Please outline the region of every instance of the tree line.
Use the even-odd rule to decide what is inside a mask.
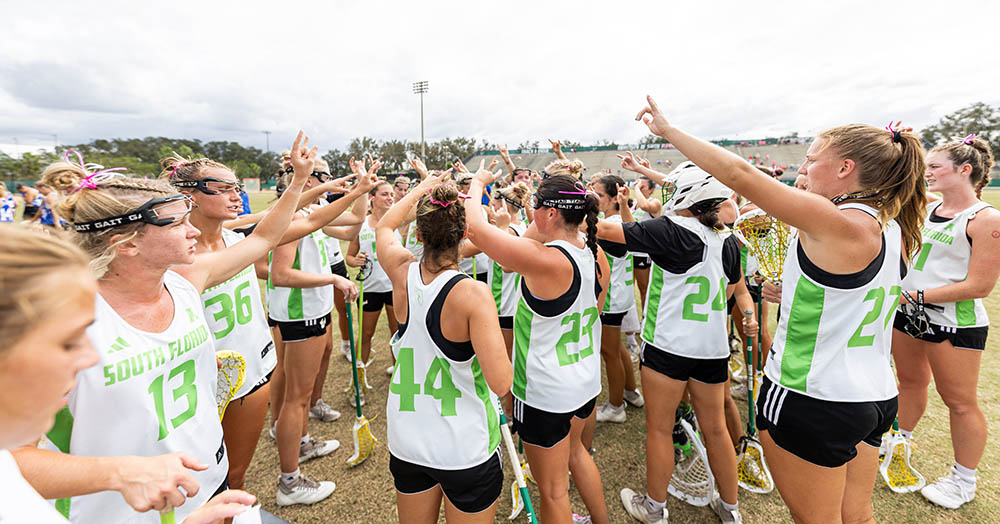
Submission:
[[[186,158],[207,157],[227,165],[241,178],[260,178],[263,182],[274,178],[279,169],[280,152],[269,152],[230,141],[208,141],[159,137],[148,137],[140,139],[99,139],[83,144],[60,146],[56,152],[25,153],[18,159],[0,152],[0,176],[7,180],[33,180],[38,178],[45,166],[62,158],[65,150],[79,151],[86,161],[109,167],[126,167],[130,173],[146,176],[156,176],[160,172],[159,159],[176,153]],[[490,141],[466,137],[447,138],[425,143],[425,153],[421,154],[421,142],[392,139],[385,140],[369,137],[353,138],[344,150],[332,149],[322,155],[334,174],[349,172],[349,158],[370,154],[382,157],[385,173],[401,173],[409,170],[408,155],[420,155],[430,169],[444,169],[456,161],[466,159],[478,151],[495,149],[496,145]],[[922,130],[921,136],[928,147],[973,133],[988,140],[996,152],[1000,152],[1000,107],[978,102],[942,117],[937,123]],[[523,141],[515,149],[542,150],[542,142],[537,141]],[[582,146],[579,142],[563,139],[561,143],[564,150]],[[652,137],[645,137],[641,143],[657,143]],[[614,144],[604,139],[600,144]]]

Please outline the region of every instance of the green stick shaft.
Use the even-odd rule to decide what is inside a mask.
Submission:
[[[359,390],[359,378],[357,370],[357,353],[355,349],[355,340],[353,330],[353,325],[350,301],[346,301],[346,311],[349,329],[349,339],[352,361],[353,382],[356,404],[356,414],[357,418],[361,418],[362,414]],[[362,318],[363,315],[359,315],[359,319]],[[363,289],[363,281],[362,286]]]
[[[516,480],[522,500],[525,506],[525,510],[531,524],[539,524],[532,505],[523,474],[521,470],[519,461],[507,423],[505,414],[502,406],[498,401],[497,407],[499,415],[501,433]]]

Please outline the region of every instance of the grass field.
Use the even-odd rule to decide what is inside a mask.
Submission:
[[[344,416],[333,423],[311,422],[311,433],[318,438],[338,438],[342,447],[333,455],[304,464],[302,470],[318,479],[336,481],[337,489],[329,499],[310,507],[276,508],[274,496],[279,469],[275,444],[264,431],[248,475],[247,489],[257,495],[267,510],[288,521],[298,523],[354,522],[379,523],[396,521],[395,494],[388,466],[388,452],[385,446],[386,425],[384,411],[389,379],[383,371],[390,363],[387,327],[382,319],[373,345],[378,355],[369,378],[374,390],[369,392],[364,414],[372,421],[373,434],[382,441],[371,458],[357,468],[349,469],[345,460],[353,452],[351,430],[353,415],[345,388],[350,385],[350,365],[336,354],[331,362],[323,398]],[[874,492],[875,520],[887,523],[992,523],[1000,521],[1000,453],[995,436],[991,433],[979,470],[977,499],[957,511],[941,509],[927,502],[918,494],[899,495],[889,491],[879,479]],[[602,476],[604,491],[612,522],[632,522],[619,501],[619,491],[625,486],[641,491],[644,487],[644,418],[641,410],[628,408],[628,422],[621,425],[598,425],[595,437],[595,459]],[[930,482],[945,474],[952,463],[952,458],[946,408],[932,387],[928,409],[915,433],[917,446],[912,462]],[[991,427],[1000,422],[1000,344],[997,337],[1000,327],[1000,290],[985,299],[991,316],[991,333],[983,359],[980,380],[980,404]],[[783,523],[792,521],[777,491],[767,495],[757,495],[740,490],[741,512],[746,523]],[[710,509],[692,507],[672,497],[667,497],[671,523],[714,523],[719,521]],[[507,488],[514,477],[506,464],[507,479],[497,514],[497,522],[507,521],[511,500]],[[585,514],[586,510],[575,489],[570,488],[571,504],[575,512]],[[253,207],[258,210],[272,195],[268,193],[253,195]],[[986,191],[985,198],[1000,209],[1000,191]],[[537,490],[530,484],[533,499],[537,501]],[[606,402],[606,390],[597,402]],[[334,322],[334,340],[339,337]],[[525,522],[523,513],[517,521]]]

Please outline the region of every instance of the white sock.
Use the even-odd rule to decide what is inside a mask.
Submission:
[[[310,435],[308,434],[307,434],[301,438],[301,444],[303,445],[308,443],[310,439]]]
[[[625,409],[625,405],[624,400],[621,405],[617,406],[609,402],[610,407],[613,409],[617,412],[623,411]]]
[[[725,500],[720,498],[720,501],[722,506],[725,510],[730,512],[734,511],[738,511],[738,500],[736,503],[730,504],[726,502],[725,501]]]
[[[665,507],[665,501],[661,502],[658,502],[651,498],[647,493],[645,497],[645,503],[649,509],[650,509],[654,512],[661,512]]]
[[[912,430],[906,430],[900,429],[899,431],[901,435],[907,439],[908,440],[912,440],[912,436],[913,432]]]
[[[976,476],[977,470],[967,468],[956,462],[955,462],[953,466],[953,470],[960,479],[968,483],[972,484],[976,484]]]
[[[300,469],[298,468],[293,472],[289,473],[281,472],[280,477],[280,481],[285,484],[290,484],[298,478],[300,474]]]

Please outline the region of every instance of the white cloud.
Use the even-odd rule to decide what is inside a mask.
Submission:
[[[900,119],[919,127],[972,102],[1000,103],[996,89],[1000,74],[985,55],[995,47],[987,28],[970,23],[998,19],[1000,4],[972,0],[951,8],[937,2],[564,2],[484,4],[469,2],[321,2],[286,5],[273,2],[196,2],[184,0],[167,3],[106,2],[58,4],[45,9],[23,2],[5,6],[6,25],[0,63],[0,142],[44,141],[55,132],[65,144],[98,138],[158,135],[233,140],[263,148],[263,130],[273,131],[271,149],[280,149],[300,126],[322,147],[342,147],[354,136],[419,140],[419,106],[410,86],[417,79],[431,82],[425,101],[427,139],[463,135],[510,143],[560,137],[588,143],[603,139],[632,143],[647,133],[632,119],[649,92],[678,124],[705,137],[756,137],[795,131],[808,135],[838,123],[861,121],[878,124]]]

